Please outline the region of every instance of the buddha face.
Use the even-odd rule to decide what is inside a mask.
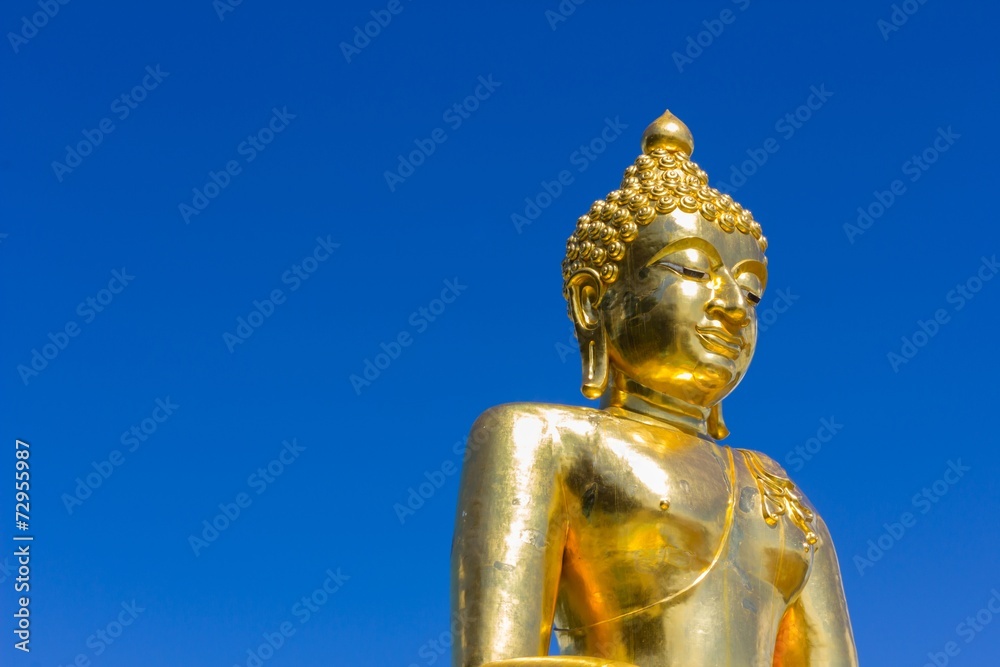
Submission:
[[[765,258],[754,236],[736,231],[729,233],[697,214],[678,211],[656,217],[629,245],[618,280],[609,287],[595,314],[601,321],[607,356],[610,365],[644,387],[694,405],[709,407],[724,398],[742,379],[754,354],[757,332],[755,306],[760,300],[767,281]]]

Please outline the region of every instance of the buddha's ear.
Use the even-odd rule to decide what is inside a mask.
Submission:
[[[589,399],[599,398],[604,392],[608,382],[609,368],[605,330],[600,302],[603,295],[603,287],[599,275],[591,269],[582,269],[571,278],[567,286],[569,302],[580,348],[583,376],[581,391]]]

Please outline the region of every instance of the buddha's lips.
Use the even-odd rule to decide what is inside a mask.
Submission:
[[[727,357],[734,360],[738,358],[745,344],[743,340],[721,329],[713,327],[698,327],[696,330],[704,346],[710,351]]]

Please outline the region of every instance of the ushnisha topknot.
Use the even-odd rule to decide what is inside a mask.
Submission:
[[[625,170],[620,189],[610,192],[604,200],[595,201],[589,212],[578,219],[576,230],[567,242],[566,256],[562,264],[565,296],[569,296],[568,286],[574,275],[584,270],[596,272],[605,287],[615,282],[619,274],[619,263],[624,258],[628,244],[636,238],[640,227],[647,225],[658,215],[671,213],[677,209],[690,213],[698,213],[707,221],[714,222],[726,233],[736,231],[754,236],[763,252],[768,247],[760,225],[747,210],[729,196],[711,187],[706,173],[690,159],[694,144],[690,129],[669,111],[668,110],[645,130],[642,140],[642,154]]]

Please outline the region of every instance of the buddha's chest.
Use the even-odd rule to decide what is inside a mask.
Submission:
[[[567,547],[567,556],[593,567],[607,567],[619,571],[627,567],[633,575],[651,574],[683,579],[686,572],[706,567],[723,541],[733,502],[730,462],[726,450],[707,443],[673,443],[667,449],[657,443],[610,441],[574,462],[567,474],[565,484],[570,532]]]
[[[624,441],[608,441],[572,463],[564,480],[569,531],[564,562],[563,601],[576,599],[580,590],[590,592],[579,600],[591,622],[691,593],[698,587],[736,589],[754,599],[775,592],[789,600],[806,581],[812,553],[805,546],[805,533],[789,520],[786,507],[777,515],[773,489],[759,479],[761,474],[743,452],[692,439],[667,443]]]

